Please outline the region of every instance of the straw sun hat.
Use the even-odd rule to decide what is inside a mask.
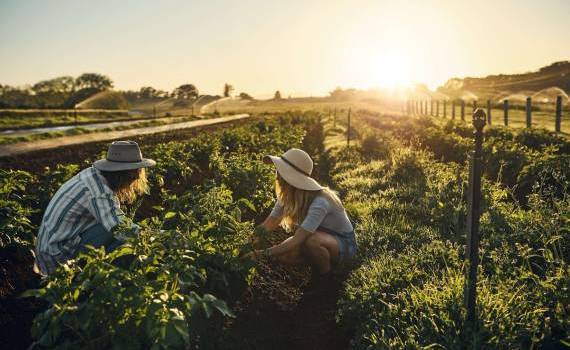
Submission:
[[[309,155],[304,151],[296,148],[292,148],[286,152],[281,156],[275,156],[269,155],[265,157],[266,161],[271,160],[274,164],[277,171],[285,181],[294,187],[305,190],[312,191],[324,189],[317,181],[310,177],[313,169],[313,162]]]
[[[96,168],[103,171],[116,171],[129,170],[153,166],[156,164],[155,160],[143,158],[139,147],[137,143],[133,141],[115,141],[110,144],[106,158],[95,161],[93,165]]]

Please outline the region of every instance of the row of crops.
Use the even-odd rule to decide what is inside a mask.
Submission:
[[[320,128],[316,116],[306,115],[276,117],[271,120],[256,120],[243,126],[205,134],[183,142],[171,142],[143,148],[143,153],[157,161],[157,166],[149,172],[150,193],[124,211],[144,227],[142,231],[113,253],[106,254],[101,250],[91,250],[60,269],[37,289],[29,290],[25,295],[38,297],[49,302],[49,307],[35,317],[31,331],[32,336],[37,345],[49,348],[187,348],[191,345],[207,348],[223,333],[225,320],[234,316],[231,307],[248,286],[254,275],[254,264],[239,257],[248,250],[255,222],[260,220],[274,201],[274,169],[260,160],[265,154],[279,154],[292,147],[312,148],[309,142],[302,143],[305,135]],[[0,219],[1,249],[5,253],[32,247],[43,210],[61,184],[99,156],[95,155],[79,164],[58,165],[37,175],[22,171],[2,170],[0,174],[1,208]],[[119,228],[117,234],[127,236],[130,230]],[[3,288],[4,295],[19,292]],[[10,276],[15,283],[25,276]]]
[[[248,242],[254,227],[273,205],[273,168],[259,161],[264,154],[278,154],[291,147],[304,147],[317,161],[317,177],[339,191],[351,218],[355,220],[359,254],[342,288],[338,302],[331,311],[352,348],[553,348],[569,342],[570,316],[569,232],[570,228],[570,142],[537,129],[514,132],[499,128],[486,129],[484,194],[479,292],[479,323],[476,330],[465,330],[463,304],[465,219],[467,213],[466,190],[468,182],[467,153],[472,147],[472,128],[465,124],[441,124],[433,119],[392,117],[359,111],[353,120],[352,136],[359,139],[346,149],[343,126],[311,113],[286,115],[265,120],[257,119],[238,127],[208,133],[192,139],[143,147],[143,153],[159,163],[150,173],[151,192],[125,211],[144,227],[139,236],[109,255],[95,249],[64,267],[30,294],[46,299],[50,305],[35,318],[31,332],[36,343],[48,348],[239,348],[235,338],[228,338],[228,327],[241,297],[248,288],[276,288],[254,281],[265,268],[239,258],[241,253],[250,249]],[[51,167],[38,174],[16,171],[0,171],[0,241],[2,254],[31,246],[43,211],[53,193],[67,179],[100,155],[82,162]],[[17,284],[18,276],[9,276],[10,288],[2,285],[0,298],[31,286]],[[275,338],[277,348],[286,340]],[[128,229],[118,233],[129,236]]]
[[[463,328],[465,316],[463,296],[465,268],[464,249],[466,230],[468,172],[467,155],[472,146],[473,128],[469,125],[450,122],[443,124],[427,117],[410,119],[376,115],[361,111],[355,129],[363,131],[359,146],[348,149],[341,147],[330,151],[331,177],[335,187],[341,190],[349,212],[359,223],[357,230],[360,253],[357,265],[347,280],[338,304],[337,319],[351,335],[353,349],[384,348],[501,348],[505,349],[556,348],[570,345],[570,198],[570,142],[541,130],[508,131],[502,128],[487,128],[484,146],[483,214],[481,220],[481,259],[478,304],[479,321],[475,330]],[[328,131],[332,139],[341,129]]]

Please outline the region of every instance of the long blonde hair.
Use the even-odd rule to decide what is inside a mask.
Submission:
[[[275,187],[277,199],[283,204],[283,213],[281,225],[284,229],[290,232],[294,230],[298,224],[299,226],[306,216],[309,208],[314,199],[318,196],[324,196],[333,204],[341,208],[342,208],[342,204],[336,192],[327,187],[320,190],[310,191],[297,188],[291,185],[284,180],[278,172]]]
[[[149,187],[145,169],[143,167],[138,169],[128,170],[111,172],[107,171],[101,171],[102,174],[106,179],[109,186],[113,191],[121,203],[131,203],[141,194],[148,192]]]

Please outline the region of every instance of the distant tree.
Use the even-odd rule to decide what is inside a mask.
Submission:
[[[234,91],[234,87],[231,85],[226,83],[224,86],[224,90],[223,95],[225,97],[230,97],[231,93]]]
[[[244,92],[241,92],[239,95],[240,98],[244,100],[253,100],[254,98],[248,94]]]
[[[180,86],[173,90],[172,95],[174,97],[178,99],[190,99],[197,98],[199,95],[198,89],[192,84],[184,84]]]
[[[348,89],[343,89],[339,87],[338,87],[333,90],[333,91],[329,93],[332,98],[338,100],[346,100],[352,98],[357,94],[357,90],[352,88]]]
[[[113,83],[111,79],[104,75],[96,73],[85,73],[77,77],[75,81],[75,85],[77,89],[95,89],[101,91],[109,89],[113,87]]]
[[[139,98],[144,99],[149,99],[158,97],[157,94],[158,91],[152,87],[141,87],[139,91]]]
[[[281,94],[279,90],[277,90],[274,95],[274,99],[278,100],[282,98]]]

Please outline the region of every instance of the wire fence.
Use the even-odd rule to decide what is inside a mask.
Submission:
[[[511,101],[507,99],[500,101],[487,100],[485,104],[481,106],[478,105],[479,101],[475,100],[470,101],[462,100],[408,100],[403,104],[402,108],[404,112],[410,115],[427,115],[446,118],[465,120],[465,116],[467,112],[473,113],[479,107],[486,109],[487,121],[487,125],[501,125],[513,127],[524,127],[528,128],[535,127],[552,130],[558,133],[570,133],[570,117],[568,114],[568,107],[563,105],[562,96],[557,96],[554,103],[542,102],[533,102],[532,97],[527,97],[525,102],[518,101]]]

